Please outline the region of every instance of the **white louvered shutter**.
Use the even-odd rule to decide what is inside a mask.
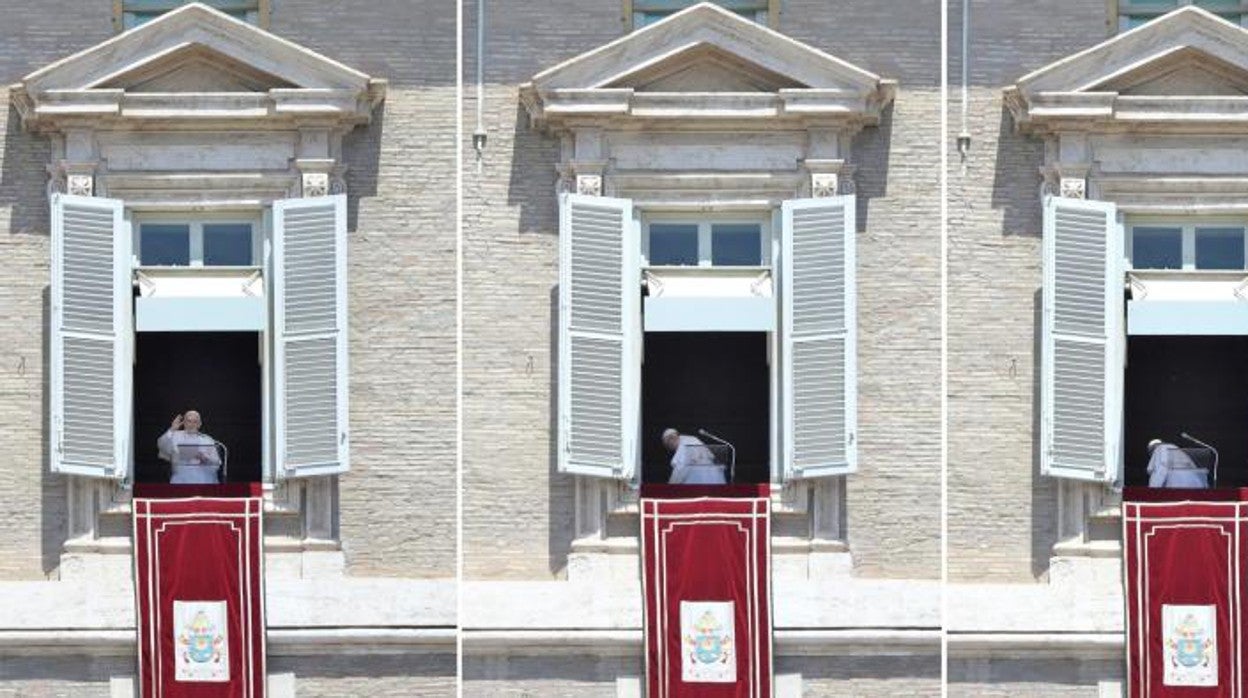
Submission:
[[[61,473],[119,479],[126,478],[130,465],[132,370],[132,336],[131,237],[120,200],[55,194],[52,198],[51,425],[52,429],[51,470]]]
[[[273,204],[273,261],[275,356],[274,381],[276,426],[275,430],[279,476],[298,477],[346,472],[349,465],[347,394],[346,198],[342,194],[333,196],[279,200]]]
[[[1042,390],[1042,474],[1082,480],[1111,482],[1117,479],[1121,456],[1123,357],[1123,291],[1124,279],[1122,234],[1113,203],[1052,197],[1045,201]]]
[[[783,393],[782,416],[783,461],[785,478],[805,478],[841,475],[856,471],[856,313],[855,290],[855,199],[851,195],[824,198],[791,200],[782,204],[782,257],[779,270],[782,293],[782,381]]]
[[[559,371],[559,469],[563,472],[604,477],[631,478],[635,467],[638,434],[640,377],[639,342],[640,250],[631,200],[566,194],[560,196]]]

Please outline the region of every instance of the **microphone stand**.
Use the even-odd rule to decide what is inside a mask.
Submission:
[[[731,484],[735,481],[735,447],[731,443],[724,439],[699,427],[698,434],[711,439],[722,445],[728,446],[730,453],[730,457],[728,483]]]
[[[203,435],[212,440],[214,449],[219,447],[222,455],[220,469],[219,484],[225,484],[228,480],[228,447],[223,443],[217,440],[210,435],[200,432]]]
[[[1192,442],[1209,449],[1214,454],[1213,469],[1213,482],[1212,487],[1217,487],[1217,468],[1219,459],[1219,455],[1217,449],[1210,445],[1192,436],[1185,432],[1181,432],[1180,436],[1185,439]]]

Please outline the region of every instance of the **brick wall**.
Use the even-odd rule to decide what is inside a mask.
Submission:
[[[487,3],[485,123],[490,139],[479,173],[470,147],[465,163],[464,398],[464,535],[466,575],[487,578],[542,578],[559,575],[565,566],[574,509],[571,478],[554,473],[554,345],[557,272],[557,206],[554,188],[558,141],[530,130],[517,100],[517,86],[539,72],[622,35],[619,2],[592,3],[551,2],[519,14]],[[879,128],[868,128],[854,141],[860,211],[859,256],[859,473],[850,477],[847,493],[850,540],[859,574],[892,577],[939,576],[940,439],[939,192],[939,5],[933,1],[903,3],[911,22],[900,32],[878,3],[855,0],[828,14],[818,2],[785,2],[782,31],[901,84],[900,94]],[[465,81],[475,81],[475,4],[465,3]],[[472,133],[476,98],[470,88],[465,103],[466,134]]]
[[[274,1],[271,30],[350,66],[390,81],[390,90],[372,125],[349,134],[344,145],[350,206],[348,238],[352,471],[340,479],[338,520],[351,574],[415,577],[452,577],[455,573],[455,279],[455,87],[454,1],[446,0],[380,2],[353,9],[348,22],[336,5],[304,0]],[[0,491],[12,509],[0,548],[0,579],[39,578],[53,572],[65,533],[65,481],[46,472],[46,387],[49,256],[45,165],[49,150],[48,139],[23,132],[3,92],[5,137],[0,147],[0,238],[9,272],[0,288],[0,310],[6,319],[0,337],[8,355],[0,359],[0,431],[7,441],[0,462]],[[7,86],[33,70],[112,36],[111,4],[67,1],[10,7],[0,59],[0,77]]]
[[[1017,134],[1002,101],[1002,89],[1031,71],[1106,39],[1104,2],[999,3],[975,1],[971,8],[970,116],[971,150],[964,165],[953,146],[960,126],[960,2],[950,2],[950,112],[948,353],[949,437],[949,570],[952,581],[1029,581],[1046,574],[1050,549],[1056,538],[1057,482],[1038,475],[1039,357],[1041,278],[1041,211],[1038,170],[1043,163],[1043,142]]]

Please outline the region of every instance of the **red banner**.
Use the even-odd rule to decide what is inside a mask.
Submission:
[[[642,491],[641,512],[642,579],[645,609],[647,695],[656,698],[769,698],[772,694],[772,662],[769,572],[769,488],[765,486],[644,486]]]
[[[265,694],[265,631],[263,605],[262,504],[260,498],[196,498],[134,500],[134,548],[140,694],[143,698],[219,697],[262,698]]]
[[[1244,525],[1248,525],[1248,504],[1232,501],[1129,502],[1124,503],[1124,575],[1126,579],[1127,671],[1130,696],[1137,698],[1226,698],[1243,696],[1244,673],[1243,638],[1245,628],[1242,571],[1248,560]]]

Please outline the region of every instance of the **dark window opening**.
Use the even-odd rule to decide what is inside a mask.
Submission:
[[[1215,447],[1219,453],[1217,486],[1236,487],[1248,486],[1248,360],[1248,337],[1194,336],[1142,336],[1129,338],[1124,400],[1124,431],[1125,485],[1147,486],[1148,442],[1155,437],[1182,447],[1196,446],[1180,437],[1180,433],[1185,432]]]
[[[262,478],[262,401],[259,332],[141,332],[136,334],[136,361],[134,369],[134,453],[136,482],[169,482],[171,464],[157,457],[156,439],[167,430],[174,415],[192,409],[200,411],[203,421],[202,431],[225,445],[228,450],[228,482],[259,482]]]
[[[671,454],[664,448],[660,438],[664,429],[670,427],[698,437],[697,429],[704,429],[733,443],[736,449],[735,483],[765,483],[770,481],[770,368],[767,361],[767,334],[762,332],[650,332],[645,334],[645,361],[642,368],[641,452],[643,481],[647,483],[665,483],[669,479]],[[699,436],[705,443],[715,443],[710,439]]]

